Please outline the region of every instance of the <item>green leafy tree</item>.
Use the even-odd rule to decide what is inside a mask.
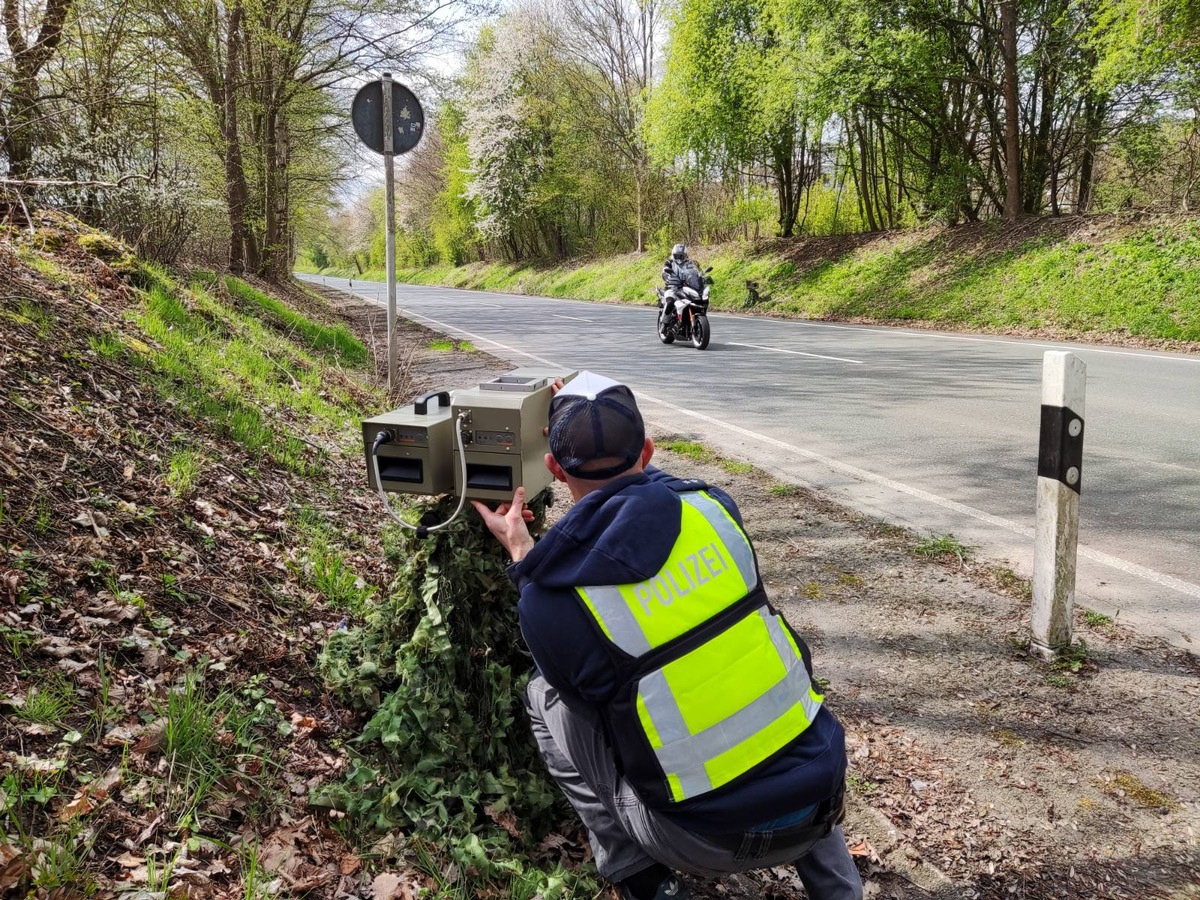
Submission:
[[[433,244],[439,259],[453,265],[461,265],[470,258],[479,242],[479,234],[475,226],[475,202],[467,196],[470,159],[462,111],[459,105],[448,100],[439,108],[438,131],[442,145],[442,187],[433,201],[429,225]]]
[[[541,256],[565,257],[578,248],[579,228],[574,226],[586,201],[583,192],[588,136],[576,127],[560,73],[563,62],[555,57],[551,23],[542,11],[532,7],[514,10],[482,33],[465,77],[464,121],[471,176],[466,196],[477,203],[477,227],[486,238],[513,259]]]
[[[803,190],[817,180],[821,165],[819,141],[825,117],[805,89],[804,70],[808,64],[806,47],[794,39],[804,28],[788,21],[796,9],[774,0],[685,0],[675,12],[664,77],[651,99],[647,125],[651,147],[660,163],[685,169],[747,172],[753,176],[763,173],[775,188],[778,207],[778,233],[785,238],[793,234]]]
[[[1144,95],[1143,110],[1149,105],[1155,114],[1132,117],[1137,139],[1116,142],[1116,170],[1128,177],[1122,185],[1103,185],[1105,194],[1116,194],[1128,200],[1140,195],[1139,205],[1150,205],[1162,198],[1187,211],[1195,206],[1200,178],[1200,0],[1100,0],[1092,42],[1098,58],[1095,80],[1102,89]],[[1158,132],[1152,146],[1146,146],[1147,129]],[[1173,172],[1170,178],[1154,178],[1162,167]],[[1139,167],[1138,159],[1154,162]],[[1148,194],[1144,192],[1148,183],[1155,186]],[[1139,145],[1136,152],[1129,152],[1133,145]]]

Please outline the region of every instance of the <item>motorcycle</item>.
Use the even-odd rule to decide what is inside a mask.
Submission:
[[[658,337],[663,344],[671,344],[677,339],[690,340],[694,348],[703,350],[709,345],[711,334],[708,312],[710,292],[713,280],[709,274],[712,270],[711,265],[702,272],[690,261],[680,273],[679,287],[666,289],[660,286],[655,289],[658,300]]]

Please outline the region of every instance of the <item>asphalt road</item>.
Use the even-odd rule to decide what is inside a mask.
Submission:
[[[934,534],[950,533],[1027,576],[1031,572],[1042,356],[1047,349],[1071,349],[1087,364],[1086,427],[1081,491],[1079,601],[1200,651],[1200,356],[979,336],[714,314],[710,348],[697,352],[689,344],[661,345],[654,334],[654,306],[634,307],[405,285],[399,287],[401,315],[467,339],[519,366],[538,361],[600,372],[632,385],[649,420],[707,442],[784,477],[824,490],[856,508]],[[383,303],[387,294],[381,283],[302,276]]]

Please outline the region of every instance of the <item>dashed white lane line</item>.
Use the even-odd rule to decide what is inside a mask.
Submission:
[[[638,397],[684,415],[722,428],[765,444],[789,451],[859,480],[877,484],[1031,539],[1035,529],[978,509],[839,461],[742,427],[671,403],[639,390]],[[1189,596],[1200,598],[1200,586],[1114,556],[1080,545],[1077,553],[1093,561]],[[550,366],[562,366],[556,362],[408,310],[406,314],[421,319],[446,331],[460,333],[477,343],[486,343]]]
[[[952,334],[931,331],[927,332],[902,330],[893,328],[884,329],[860,325],[843,325],[819,322],[786,320],[782,324],[811,328],[835,329],[861,332],[865,331],[890,336],[928,338],[1043,348],[1103,354],[1130,356],[1162,361],[1200,363],[1200,357],[1104,348],[1087,345],[1065,344]],[[738,318],[760,320],[763,317],[728,314]]]
[[[558,318],[595,324],[595,321],[591,319],[557,314],[552,314],[553,316]]]
[[[731,346],[736,346],[747,347],[766,351],[798,355],[820,359],[837,361],[861,365],[866,364],[862,361],[832,356],[765,346],[754,344],[734,342],[724,342]]]

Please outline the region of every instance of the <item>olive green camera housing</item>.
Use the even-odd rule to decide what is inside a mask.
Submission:
[[[549,442],[543,432],[547,424],[553,383],[556,377],[568,381],[576,372],[547,368],[523,368],[481,383],[477,387],[454,392],[450,416],[457,426],[461,416],[461,451],[465,456],[465,467],[459,458],[460,444],[456,441],[453,446],[454,462],[452,467],[455,493],[479,500],[510,500],[516,487],[525,486],[527,497],[533,497],[552,484],[553,478],[544,464]]]
[[[362,421],[364,450],[370,487],[392,493],[431,495],[451,493],[481,500],[510,500],[516,487],[523,485],[532,498],[554,481],[543,461],[549,445],[543,431],[547,423],[553,381],[558,378],[568,381],[577,373],[551,367],[530,367],[518,369],[465,390],[428,392],[411,405]],[[372,454],[378,434],[387,431],[389,437],[376,448],[380,480],[375,478]]]
[[[378,489],[371,457],[374,442],[379,432],[386,431],[393,437],[378,447],[378,456],[380,483],[384,492],[434,495],[454,491],[453,456],[454,429],[451,414],[449,392],[429,392],[418,399],[411,406],[400,408],[362,422],[364,448],[370,489]],[[436,400],[438,405],[429,410],[429,400]]]

